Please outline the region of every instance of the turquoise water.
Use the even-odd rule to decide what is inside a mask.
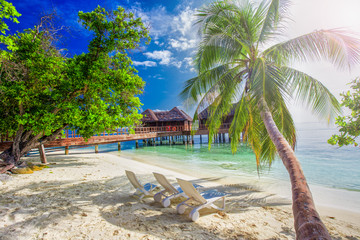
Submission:
[[[247,146],[243,144],[239,145],[238,152],[232,155],[229,143],[218,144],[214,144],[209,152],[207,142],[207,136],[203,136],[203,144],[200,144],[200,140],[197,135],[194,146],[175,145],[149,146],[135,149],[135,142],[122,143],[122,151],[121,156],[128,157],[161,166],[176,167],[199,173],[206,172],[221,176],[257,176],[257,171],[255,157],[251,149]],[[298,134],[298,142],[295,152],[301,164],[306,177],[309,183],[330,187],[356,191],[360,191],[360,149],[352,146],[339,148],[339,147],[328,145],[327,140],[337,130],[333,127],[329,127],[316,123],[309,123],[305,124],[297,124]],[[271,168],[263,167],[260,172],[260,178],[267,177],[275,179],[288,180],[288,174],[280,159],[278,159],[272,164]],[[101,145],[99,150],[103,152],[110,152],[117,149],[117,144],[110,144],[108,145]]]

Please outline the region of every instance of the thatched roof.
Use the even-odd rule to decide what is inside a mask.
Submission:
[[[192,118],[187,114],[183,111],[175,107],[169,111],[154,111],[150,109],[145,110],[142,114],[143,116],[142,121],[145,122],[156,122],[183,121],[192,121]]]
[[[203,110],[203,111],[198,114],[198,116],[199,120],[206,119],[208,119],[209,115],[209,107],[207,107],[207,108]],[[228,115],[228,117],[233,116],[234,116],[237,103],[234,103],[230,112]]]

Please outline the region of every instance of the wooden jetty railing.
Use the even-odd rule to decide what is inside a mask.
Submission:
[[[134,129],[135,133],[130,135],[129,128],[121,128],[111,131],[98,134],[86,140],[79,135],[77,131],[65,130],[63,135],[61,135],[55,140],[44,144],[45,147],[59,147],[64,146],[66,147],[74,145],[78,146],[85,145],[95,145],[112,143],[129,141],[138,140],[149,139],[161,137],[168,137],[185,135],[188,136],[190,135],[190,131],[184,129],[184,126],[163,126],[159,127],[135,127]],[[7,133],[5,134],[0,134],[0,151],[4,150],[11,146],[14,137]],[[208,132],[204,125],[200,127],[195,135],[208,134]],[[219,130],[219,133],[229,132],[228,131],[230,124],[223,124]]]
[[[163,126],[159,127],[136,127],[134,128],[135,134],[154,133],[160,133],[179,132],[183,132],[184,127],[182,126]],[[127,134],[125,135],[130,135],[129,128],[120,128],[112,131],[100,133],[101,134],[94,135],[94,137],[103,136],[115,136],[122,135]],[[59,137],[60,138],[77,138],[82,136],[77,133],[77,131],[65,130],[64,130],[64,134]]]
[[[220,126],[219,130],[223,130],[224,129],[228,130],[230,128],[231,124],[232,123],[224,123]],[[208,130],[205,125],[206,124],[199,124],[199,126],[198,130]]]

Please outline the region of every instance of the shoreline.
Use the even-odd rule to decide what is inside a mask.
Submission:
[[[0,239],[166,239],[294,239],[294,233],[291,201],[278,195],[264,191],[244,182],[239,181],[228,184],[214,177],[201,178],[177,172],[157,166],[139,162],[108,153],[86,154],[79,152],[79,154],[65,155],[49,154],[48,159],[51,167],[26,175],[13,175],[13,179],[0,186],[1,191],[0,218]],[[227,199],[227,207],[224,213],[210,210],[201,213],[200,219],[196,223],[190,222],[186,215],[177,215],[175,202],[170,208],[163,208],[154,202],[150,197],[141,202],[130,196],[134,191],[124,173],[124,169],[133,170],[142,183],[149,182],[157,183],[151,173],[154,171],[162,173],[172,182],[177,177],[196,181],[209,188],[216,188],[231,194]],[[354,220],[360,218],[360,214],[347,212],[342,210],[317,206],[322,219],[333,238],[360,238],[360,223]],[[25,159],[35,162],[39,162],[37,156]]]
[[[278,195],[289,200],[292,199],[290,182],[282,179],[274,178],[270,176],[261,176],[260,178],[251,174],[242,172],[241,175],[234,175],[226,176],[217,172],[207,172],[206,169],[200,173],[196,170],[185,168],[178,164],[158,164],[162,161],[166,161],[166,158],[162,158],[158,156],[158,162],[151,162],[155,159],[142,159],[134,153],[124,152],[119,153],[119,152],[114,151],[106,153],[112,155],[126,158],[130,160],[136,161],[147,164],[153,165],[183,174],[190,173],[192,176],[195,171],[201,177],[212,177],[216,178],[219,177],[222,179],[216,180],[221,184],[232,184],[234,181],[248,184],[267,192]],[[316,206],[327,208],[339,209],[360,214],[360,191],[337,188],[331,188],[331,187],[318,184],[309,183],[310,189],[313,195]],[[229,174],[233,173],[231,170]]]

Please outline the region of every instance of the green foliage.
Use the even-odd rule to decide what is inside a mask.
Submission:
[[[79,12],[79,21],[87,30],[93,33],[93,37],[88,46],[88,52],[69,58],[64,57],[56,46],[54,32],[47,28],[36,27],[8,37],[12,42],[14,47],[7,51],[2,51],[0,61],[0,133],[8,132],[19,135],[19,130],[23,130],[20,136],[25,137],[25,132],[32,136],[50,136],[57,130],[65,127],[78,130],[81,135],[87,138],[104,131],[110,131],[118,127],[131,126],[139,122],[141,115],[137,112],[141,105],[138,95],[142,93],[144,83],[133,66],[127,51],[137,47],[143,39],[149,41],[148,31],[143,25],[140,18],[135,19],[132,13],[128,13],[121,7],[114,11],[108,11],[98,6],[94,11],[87,13]],[[45,24],[41,26],[50,26]]]
[[[351,87],[355,91],[348,91],[345,93],[341,94],[342,98],[342,103],[341,105],[346,107],[351,110],[351,114],[347,116],[340,116],[336,118],[336,124],[339,128],[340,135],[333,135],[327,142],[332,145],[336,145],[340,146],[353,144],[354,146],[358,146],[358,144],[355,140],[360,134],[360,78],[356,78],[352,83]]]
[[[20,23],[19,22],[17,19],[17,17],[21,16],[21,14],[17,12],[17,11],[14,6],[10,3],[4,0],[0,0],[0,32],[3,34],[5,34],[6,30],[9,30],[7,25],[4,21],[3,19],[8,19],[16,23]]]
[[[217,133],[222,121],[226,118],[231,109],[235,106],[235,112],[229,132],[231,139],[232,152],[236,152],[241,136],[251,145],[255,153],[258,166],[262,163],[270,164],[276,155],[276,148],[268,134],[261,116],[263,102],[267,105],[276,124],[281,133],[294,149],[296,142],[296,131],[292,117],[287,106],[289,100],[293,98],[306,104],[319,116],[328,119],[333,117],[340,111],[340,105],[334,96],[316,79],[291,67],[290,64],[295,60],[305,62],[312,59],[327,59],[335,65],[341,68],[348,68],[359,62],[360,56],[359,40],[340,30],[323,30],[304,35],[269,47],[269,43],[280,37],[284,32],[290,1],[284,0],[264,0],[258,4],[248,1],[218,1],[211,3],[198,11],[196,23],[199,27],[201,36],[195,58],[195,66],[198,72],[198,76],[187,81],[181,95],[186,102],[197,106],[193,125],[197,126],[198,114],[208,106],[210,115],[206,124],[210,134],[209,149],[211,145],[212,136]]]
[[[22,16],[20,15],[22,14],[18,13],[14,6],[10,3],[4,0],[0,0],[0,31],[2,35],[0,35],[0,43],[4,43],[8,45],[8,46],[12,46],[13,43],[9,37],[8,39],[5,35],[7,30],[9,30],[8,26],[5,22],[4,19],[8,19],[8,20],[16,23],[20,23],[19,22],[17,18],[18,17]]]

